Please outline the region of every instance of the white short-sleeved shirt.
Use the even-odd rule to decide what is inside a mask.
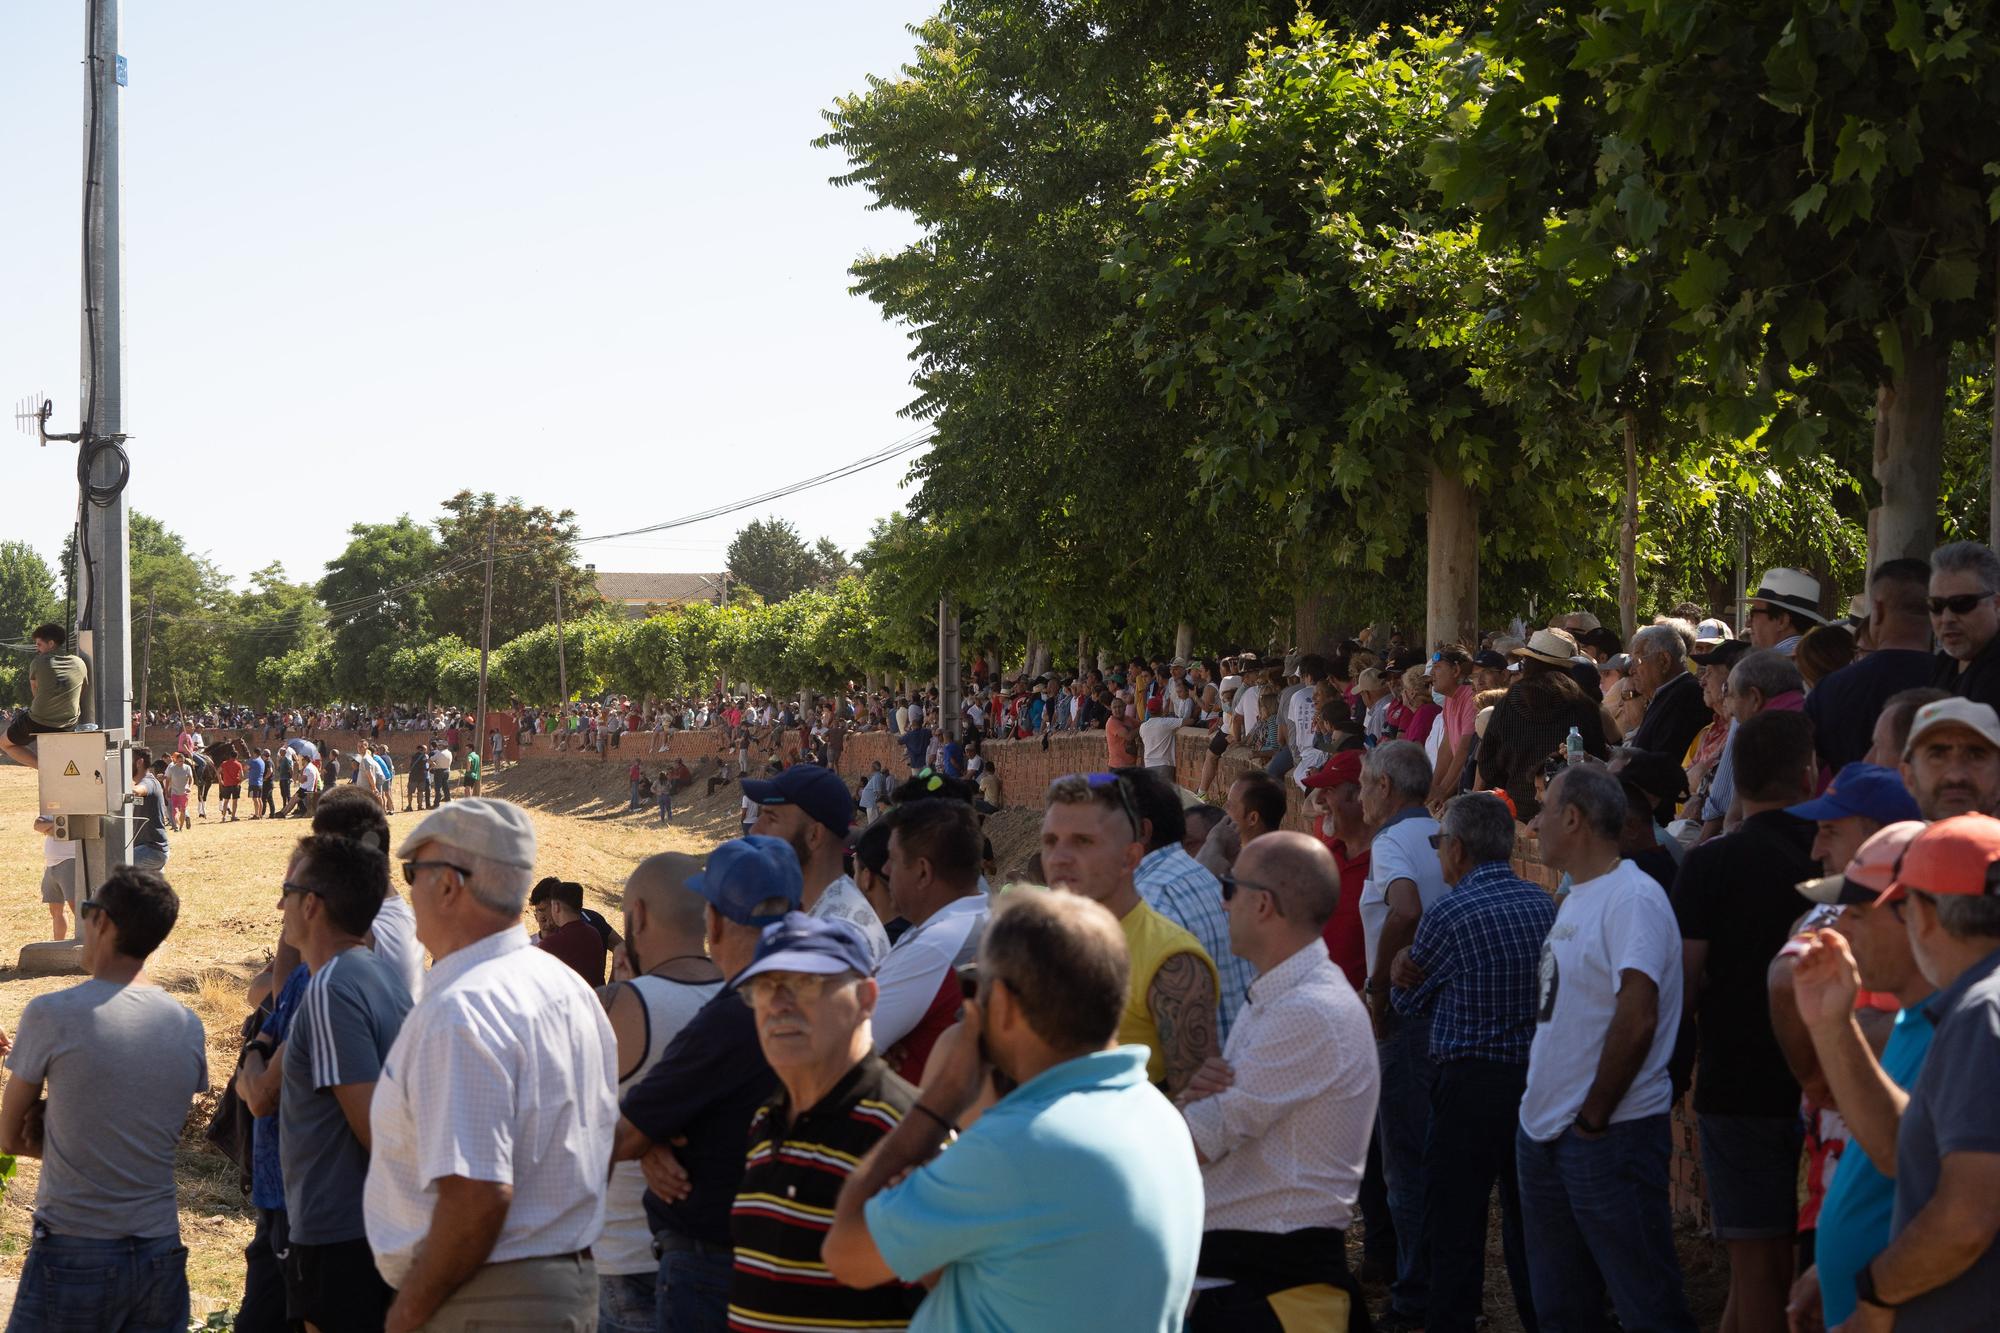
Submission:
[[[1174,767],[1176,763],[1176,738],[1181,726],[1181,720],[1172,714],[1148,719],[1140,724],[1139,730],[1143,751],[1143,764],[1147,767]]]
[[[1241,735],[1246,739],[1254,735],[1261,721],[1260,703],[1263,686],[1251,685],[1239,691],[1233,707],[1241,722]]]
[[[953,900],[922,924],[905,931],[878,966],[877,979],[880,990],[872,1027],[877,1052],[888,1050],[916,1027],[935,999],[947,970],[961,962],[973,930],[982,929],[991,901],[982,876],[981,891]]]
[[[1410,879],[1417,887],[1421,904],[1426,912],[1447,890],[1437,853],[1428,840],[1439,831],[1439,823],[1418,806],[1394,817],[1372,838],[1370,868],[1358,905],[1364,932],[1367,975],[1373,978],[1378,972],[1377,951],[1381,930],[1389,911],[1386,895],[1387,887],[1398,879]]]
[[[1310,745],[1315,733],[1314,717],[1317,692],[1314,686],[1301,684],[1292,695],[1289,703],[1288,718],[1292,732],[1292,742],[1295,749],[1301,749]]]
[[[1536,1141],[1548,1141],[1567,1131],[1594,1080],[1624,971],[1634,969],[1652,978],[1658,987],[1658,1023],[1647,1057],[1609,1121],[1619,1122],[1667,1112],[1672,1099],[1668,1063],[1676,1038],[1682,1005],[1681,933],[1667,896],[1655,880],[1628,860],[1622,860],[1611,873],[1573,886],[1561,904],[1541,956],[1538,1019],[1519,1119],[1523,1132]]]
[[[371,929],[374,953],[394,971],[413,1000],[422,998],[424,977],[424,950],[417,939],[413,912],[400,893],[392,887],[380,907]]]
[[[530,947],[524,930],[514,925],[439,960],[389,1052],[371,1102],[372,1155],[364,1193],[365,1229],[381,1275],[393,1288],[402,1286],[431,1223],[438,1179],[453,1176],[512,1185],[512,1202],[487,1264],[569,1253],[592,1246],[603,1227],[607,1170],[618,1117],[616,1040],[594,990],[555,956]]]

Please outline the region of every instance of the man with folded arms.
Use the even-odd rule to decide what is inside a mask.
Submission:
[[[1841,1327],[1847,1333],[1939,1333],[1990,1326],[2000,1300],[2000,1079],[2000,820],[1976,813],[1944,818],[1908,843],[1891,884],[1875,901],[1900,911],[1917,965],[1938,992],[1923,1003],[1936,1029],[1913,1088],[1907,1095],[1839,1030],[1830,1006],[1853,1006],[1848,951],[1824,930],[1796,969],[1794,987],[1819,1050],[1822,1032],[1832,1039],[1821,1055],[1830,1077],[1854,1075],[1841,1109],[1851,1120],[1871,1127],[1867,1141],[1880,1141],[1876,1128],[1894,1124],[1895,1196],[1890,1243],[1855,1274],[1855,1311]]]

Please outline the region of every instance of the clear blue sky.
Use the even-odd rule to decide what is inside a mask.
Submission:
[[[131,72],[123,97],[126,395],[133,505],[161,518],[237,578],[279,557],[294,578],[316,578],[353,521],[434,516],[437,502],[463,485],[575,511],[586,535],[656,523],[832,468],[910,434],[908,340],[848,288],[847,266],[860,251],[896,249],[915,233],[907,217],[866,211],[867,193],[829,185],[845,158],[810,146],[834,97],[902,64],[926,0],[789,1],[759,10],[625,0],[558,7],[510,0],[365,0],[310,6],[230,0],[128,0],[122,44]],[[83,0],[23,0],[0,8],[0,392],[9,514],[4,530],[55,557],[74,511],[74,446],[37,447],[12,428],[13,401],[39,390],[55,400],[54,429],[76,428]],[[805,532],[855,548],[875,518],[900,506],[905,459],[771,506]],[[590,551],[600,569],[718,569],[730,534],[753,513]]]

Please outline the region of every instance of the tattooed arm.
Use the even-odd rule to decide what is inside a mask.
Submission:
[[[1167,1095],[1179,1095],[1207,1059],[1220,1054],[1217,1033],[1218,992],[1212,968],[1197,954],[1185,952],[1170,956],[1156,972],[1147,995],[1148,1008],[1157,1029],[1160,1051],[1165,1062]]]

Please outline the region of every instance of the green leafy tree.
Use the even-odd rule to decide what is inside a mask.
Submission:
[[[253,573],[251,589],[235,598],[230,610],[232,623],[224,635],[226,644],[225,689],[236,700],[264,705],[278,703],[323,702],[324,693],[301,699],[270,690],[261,667],[266,659],[287,657],[310,649],[328,638],[324,614],[312,586],[288,581],[282,563],[275,562]]]
[[[491,642],[502,643],[556,617],[556,589],[560,583],[564,615],[581,619],[602,605],[593,577],[576,562],[577,528],[573,511],[550,510],[467,490],[446,500],[436,525],[440,564],[427,600],[438,630],[478,644],[485,598],[485,558],[490,520],[495,539]]]
[[[765,603],[779,602],[820,581],[823,573],[822,557],[806,544],[793,523],[773,516],[748,523],[736,533],[726,551],[726,569],[738,586],[752,589]],[[831,547],[831,543],[822,538],[822,546]],[[831,553],[840,556],[837,547]]]
[[[11,541],[0,542],[0,643],[27,645],[33,629],[45,623],[60,620],[63,610],[57,596],[55,575],[46,562],[28,543]],[[0,652],[0,701],[9,704],[26,702],[25,655]]]
[[[350,528],[350,540],[342,553],[329,563],[317,589],[332,635],[335,690],[345,698],[374,698],[380,682],[369,674],[379,648],[394,648],[432,635],[435,624],[429,601],[441,563],[440,547],[429,528],[406,515],[386,524],[357,523]]]

